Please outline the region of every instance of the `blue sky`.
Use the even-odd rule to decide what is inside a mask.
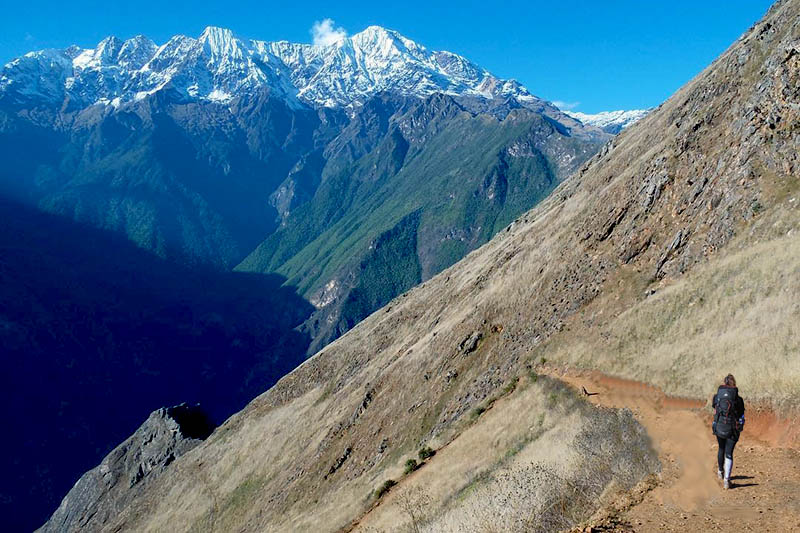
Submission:
[[[198,36],[206,25],[226,26],[245,38],[311,42],[310,29],[315,21],[330,18],[351,35],[374,23],[391,28],[432,49],[446,49],[463,55],[500,76],[516,78],[537,96],[570,104],[574,109],[587,112],[615,109],[643,108],[657,105],[702,69],[763,15],[772,2],[764,0],[585,1],[510,1],[494,7],[491,2],[375,1],[337,2],[310,0],[290,1],[177,2],[141,0],[135,2],[30,0],[6,3],[0,23],[0,62],[4,63],[29,50],[77,44],[88,48],[109,34],[124,38],[142,33],[161,43],[176,33]]]

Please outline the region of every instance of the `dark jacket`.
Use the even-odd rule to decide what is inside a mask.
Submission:
[[[734,417],[737,421],[744,415],[745,411],[744,402],[742,398],[738,393],[738,389],[735,387],[729,387],[725,385],[721,385],[714,397],[712,403],[712,407],[716,410],[719,392],[721,389],[726,388],[734,389],[736,392],[736,400],[734,404]],[[731,438],[737,442],[742,428],[742,427],[737,424]]]

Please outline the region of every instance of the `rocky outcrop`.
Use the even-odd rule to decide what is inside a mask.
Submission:
[[[49,521],[37,531],[44,533],[76,531],[83,530],[89,521],[96,526],[103,524],[131,501],[142,488],[165,472],[176,458],[190,451],[211,434],[215,427],[201,407],[182,404],[174,407],[162,408],[153,412],[134,434],[112,451],[99,465],[82,476],[67,495]]]

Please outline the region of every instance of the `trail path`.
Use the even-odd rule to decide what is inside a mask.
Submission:
[[[657,389],[639,383],[611,378],[595,373],[576,374],[559,372],[553,375],[575,387],[595,394],[588,397],[591,402],[604,406],[629,408],[647,430],[662,461],[663,469],[658,486],[645,494],[641,502],[619,512],[612,521],[597,521],[591,531],[685,531],[747,531],[770,532],[800,531],[800,451],[780,445],[781,427],[775,427],[774,418],[748,413],[748,422],[734,452],[733,488],[725,492],[716,477],[716,442],[709,429],[711,412],[702,402],[667,397]]]

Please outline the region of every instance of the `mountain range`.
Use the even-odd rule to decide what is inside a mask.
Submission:
[[[388,91],[406,96],[424,97],[434,93],[489,98],[510,98],[535,105],[545,104],[515,81],[498,79],[482,68],[460,56],[446,51],[433,52],[393,31],[373,25],[361,32],[330,45],[295,44],[286,41],[270,42],[238,38],[231,30],[210,26],[196,39],[179,35],[160,46],[142,35],[123,41],[113,36],[103,40],[93,49],[70,48],[29,53],[7,64],[0,79],[0,92],[22,99],[35,98],[60,104],[69,99],[69,108],[78,109],[97,104],[119,106],[140,100],[156,92],[168,89],[185,100],[219,102],[229,102],[245,93],[266,89],[295,107],[343,107],[361,103],[381,92]]]
[[[557,185],[544,200],[515,218],[485,244],[416,287],[397,296],[306,361],[201,441],[179,442],[192,449],[165,466],[159,461],[150,477],[139,476],[143,434],[161,434],[165,414],[159,411],[75,486],[44,531],[78,527],[101,531],[534,531],[593,530],[590,519],[605,504],[612,510],[603,529],[659,531],[665,523],[645,521],[658,513],[671,513],[677,529],[699,530],[730,525],[727,503],[741,497],[716,486],[704,500],[723,514],[678,512],[678,503],[650,498],[639,523],[613,522],[644,500],[660,474],[673,469],[689,469],[688,482],[713,477],[708,417],[696,412],[713,395],[722,376],[733,372],[747,394],[749,432],[762,412],[761,427],[795,430],[800,408],[797,325],[800,320],[800,149],[800,0],[782,0],[709,66],[639,122],[621,132]],[[560,380],[571,368],[589,375],[608,374],[608,389],[625,389],[636,409],[660,390],[675,396],[673,404],[658,396],[657,425],[679,404],[695,405],[678,420],[696,422],[703,434],[697,463],[677,465],[674,456],[661,456],[631,410],[597,406]],[[528,116],[513,108],[501,120],[491,113],[468,114],[452,97],[441,95],[410,111],[397,119],[419,124],[425,116],[446,117],[449,109],[464,120],[496,128],[497,124],[518,123],[530,134]],[[786,490],[788,515],[795,524],[797,475],[788,467],[769,478],[751,465],[743,478],[757,495]],[[424,211],[395,225],[386,238],[373,244],[377,259],[360,270],[368,274],[399,263],[390,244],[426,217]],[[537,122],[552,140],[567,144],[566,125],[546,116]],[[484,157],[534,153],[534,134],[529,145],[503,144],[504,151],[483,150]],[[771,514],[753,505],[736,508],[756,528]],[[400,127],[381,153],[412,153],[399,148],[409,129]],[[370,161],[359,175],[367,181],[383,174],[379,161]],[[111,481],[90,493],[84,489],[105,472]],[[412,131],[434,143],[443,130],[422,129]],[[499,196],[491,181],[480,197]],[[798,454],[786,450],[793,466]]]
[[[613,137],[607,131],[571,117],[512,80],[502,80],[457,54],[431,51],[393,31],[375,27],[326,46],[245,40],[224,29],[209,27],[196,39],[178,35],[160,46],[141,35],[124,41],[111,36],[89,50],[77,47],[31,52],[5,65],[0,76],[0,193],[9,244],[16,235],[30,244],[7,258],[2,297],[2,342],[42,363],[20,367],[23,356],[4,359],[4,373],[19,376],[22,390],[50,390],[21,411],[8,404],[6,418],[52,430],[45,439],[29,428],[29,440],[14,440],[5,454],[13,463],[0,502],[9,509],[24,509],[22,530],[41,522],[82,471],[105,455],[153,409],[182,401],[202,403],[215,423],[223,420],[303,360],[399,295],[428,280],[481,245],[546,196]],[[85,407],[100,398],[119,411],[114,416]],[[130,268],[153,272],[153,280],[139,279]],[[60,441],[75,460],[57,459]],[[29,455],[48,458],[34,472]],[[58,227],[61,241],[48,238],[49,227]],[[16,491],[23,479],[32,479],[28,491]],[[41,379],[61,375],[49,389]],[[210,294],[193,295],[205,283]],[[85,317],[101,317],[96,327]],[[186,279],[178,288],[169,280]]]
[[[209,27],[196,39],[178,35],[159,47],[142,35],[124,41],[110,36],[92,49],[69,48],[28,53],[5,66],[0,77],[0,149],[10,162],[0,172],[0,191],[19,201],[96,227],[122,233],[139,246],[178,262],[282,275],[319,309],[304,327],[313,337],[310,353],[331,340],[392,297],[447,267],[539,200],[610,138],[607,132],[574,119],[512,80],[502,80],[454,53],[430,51],[395,32],[375,26],[326,46],[245,40],[224,29]],[[397,240],[405,258],[393,267],[403,271],[388,277],[376,244]],[[35,146],[30,157],[15,157]]]

